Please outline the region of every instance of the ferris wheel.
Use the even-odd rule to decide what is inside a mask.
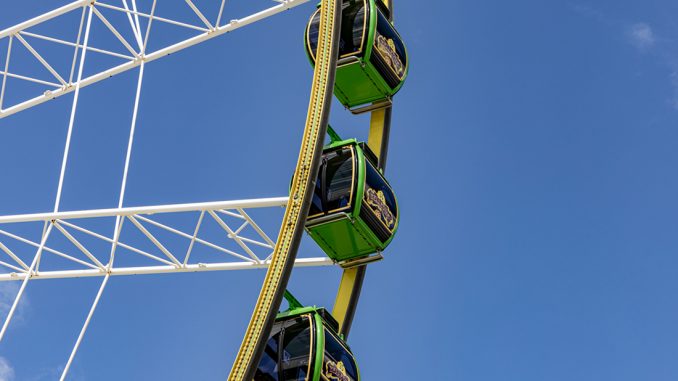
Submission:
[[[65,380],[110,279],[120,276],[266,269],[266,276],[228,380],[360,380],[357,364],[346,342],[355,312],[367,265],[378,260],[396,234],[399,220],[398,203],[385,175],[393,97],[407,78],[408,62],[406,47],[393,25],[393,3],[388,0],[323,0],[310,15],[305,30],[305,49],[314,71],[306,124],[288,196],[161,205],[126,206],[125,197],[146,66],[151,62],[292,9],[303,10],[308,0],[274,0],[259,9],[238,6],[239,1],[213,1],[209,7],[197,1],[185,0],[184,16],[163,14],[163,0],[79,0],[0,31],[0,47],[7,47],[0,68],[0,119],[31,110],[38,112],[41,104],[60,97],[72,96],[59,176],[52,209],[43,213],[0,215],[0,282],[13,282],[20,285],[0,328],[0,346],[28,287],[35,281],[74,278],[100,278],[99,286],[59,376]],[[135,96],[116,208],[63,211],[61,202],[82,89],[131,70],[137,72]],[[294,267],[320,267],[339,266],[344,270],[333,310],[303,305],[286,288]],[[340,137],[341,127],[328,125],[330,103],[333,95],[353,114],[371,113],[368,142]],[[296,257],[304,231],[327,255],[320,257]],[[264,225],[258,217],[285,209],[278,231]],[[95,23],[118,48],[98,46],[91,32]],[[98,61],[94,70],[86,68],[92,56],[107,57],[109,61]],[[40,52],[48,44],[63,53],[48,56]],[[156,31],[159,26],[177,30],[167,35]],[[195,254],[198,249],[212,251],[210,257]],[[279,312],[282,299],[286,299],[289,309]],[[218,228],[216,233],[205,231],[208,223]],[[44,259],[51,256],[61,258],[59,264]],[[246,12],[234,19],[235,11]]]

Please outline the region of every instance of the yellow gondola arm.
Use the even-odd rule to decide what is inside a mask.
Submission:
[[[332,314],[339,324],[339,332],[347,336],[351,325],[363,280],[365,275],[366,266],[344,269],[336,298]],[[376,110],[371,113],[370,127],[368,139],[368,146],[378,158],[381,164],[382,149],[388,121],[387,114],[389,107]],[[384,4],[392,11],[393,0],[383,0]]]
[[[345,319],[347,311],[350,305],[352,292],[353,292],[355,282],[358,269],[357,267],[344,270],[333,310],[333,315],[337,320],[340,326],[340,331]]]
[[[392,0],[383,0],[384,3],[389,10],[392,10]]]
[[[386,109],[380,109],[371,113],[370,127],[368,141],[368,145],[374,154],[379,158],[381,157],[381,149],[385,126]]]

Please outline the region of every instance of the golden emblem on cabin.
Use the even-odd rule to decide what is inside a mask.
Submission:
[[[325,368],[324,375],[327,379],[331,380],[344,381],[354,381],[348,374],[346,370],[345,366],[342,361],[336,363],[328,359],[325,363]]]
[[[395,45],[392,39],[388,39],[382,35],[378,35],[376,45],[377,49],[381,54],[386,59],[387,63],[396,74],[402,79],[404,72],[404,66],[402,61],[400,57],[397,52]]]
[[[367,203],[380,220],[390,229],[392,230],[395,224],[395,218],[393,214],[387,205],[383,191],[376,191],[372,188],[368,187],[365,194],[365,199]]]

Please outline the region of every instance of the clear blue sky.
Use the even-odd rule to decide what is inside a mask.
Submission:
[[[409,79],[395,101],[391,147],[387,173],[401,204],[401,227],[383,262],[370,266],[350,341],[365,380],[564,381],[678,380],[678,149],[678,2],[666,0],[621,1],[396,1],[396,25],[408,45],[411,63]],[[311,74],[302,46],[303,27],[315,4],[310,4],[148,65],[125,205],[140,205],[285,195],[295,160],[306,111]],[[221,380],[226,378],[264,275],[263,271],[112,279],[70,374],[72,380]],[[137,74],[131,72],[83,90],[61,208],[67,210],[115,206]],[[0,121],[0,215],[51,210],[72,97],[63,98]],[[63,365],[101,280],[29,283],[28,301],[0,348],[1,363],[13,368],[14,380],[52,380]],[[331,306],[341,271],[333,268],[295,270],[290,288],[304,303]],[[66,1],[16,2],[0,11],[0,30],[67,2]],[[366,137],[368,118],[352,116],[335,103],[331,121],[342,136]],[[1,308],[16,289],[0,285]],[[304,255],[319,255],[319,250],[305,238]]]

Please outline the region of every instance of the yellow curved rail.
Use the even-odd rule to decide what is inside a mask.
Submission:
[[[327,127],[337,61],[341,11],[341,0],[323,0],[321,4],[319,34],[315,67],[306,123],[298,160],[291,187],[290,196],[275,249],[251,319],[239,351],[230,373],[228,381],[252,380],[259,360],[263,351],[285,290],[303,231],[311,199]]]

